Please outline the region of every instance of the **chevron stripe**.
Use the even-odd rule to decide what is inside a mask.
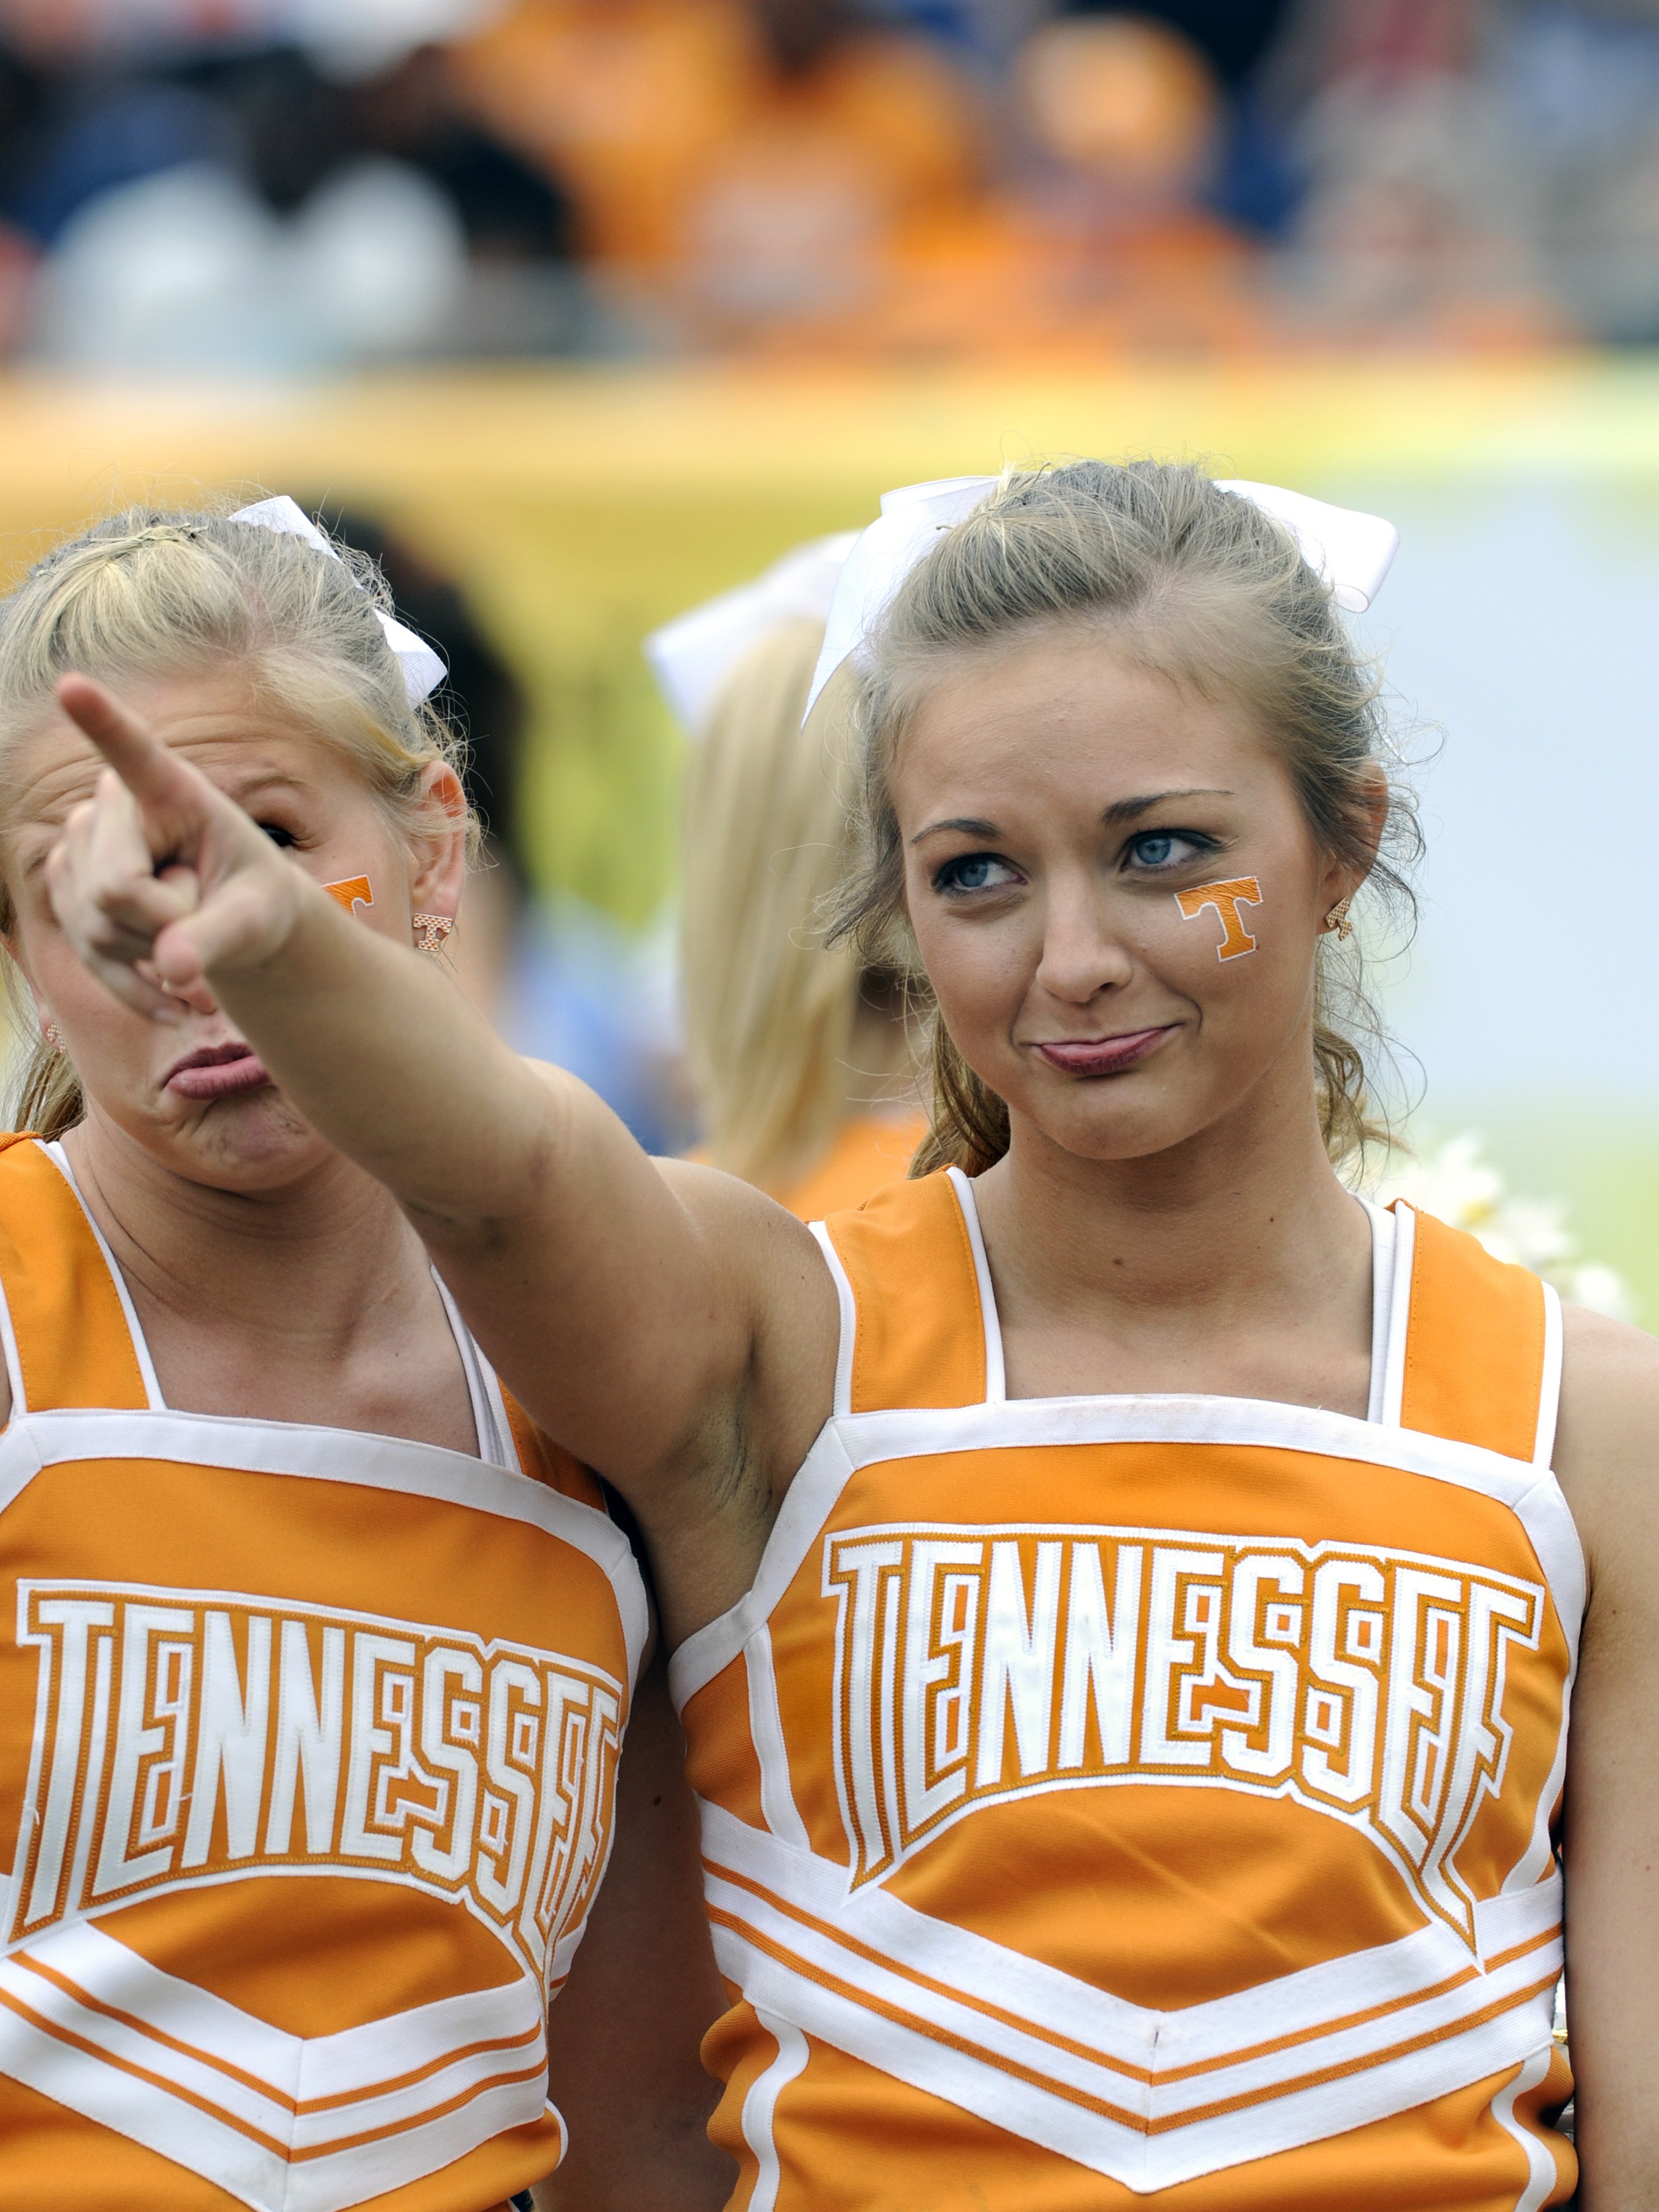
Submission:
[[[1482,1907],[1483,1968],[1445,1929],[1432,1924],[1401,1942],[1179,2013],[1160,2013],[1112,1997],[1038,1961],[915,1911],[878,1889],[848,1894],[846,1872],[704,1807],[706,1892],[720,1967],[751,2002],[853,2056],[1133,2188],[1158,2188],[1376,2120],[1521,2062],[1547,2045],[1561,1955],[1559,1879]]]
[[[82,1923],[54,1933],[0,1962],[0,2071],[187,2167],[260,2212],[335,2212],[453,2163],[506,2129],[538,2120],[548,2112],[541,1997],[531,1978],[453,1997],[327,2037],[307,2039],[285,2033],[199,1987],[166,1973],[94,1927]]]

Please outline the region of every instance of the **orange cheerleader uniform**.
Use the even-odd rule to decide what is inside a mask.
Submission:
[[[1550,1462],[1560,1360],[1559,1305],[1546,1285],[1430,1217],[1373,1208],[1376,1322],[1370,1418],[1249,1399],[1170,1395],[1011,1401],[971,1183],[954,1170],[899,1186],[817,1228],[842,1306],[836,1408],[787,1497],[751,1591],[677,1653],[672,1673],[702,1812],[708,1908],[732,2006],[705,2047],[726,2087],[713,2130],[740,2160],[744,2212],[1120,2212],[1146,2200],[1173,2212],[1534,2212],[1571,2196],[1575,2156],[1548,2121],[1571,2088],[1550,2030],[1563,1947],[1556,1838],[1584,1562]]]
[[[137,2212],[479,2212],[549,2172],[561,2154],[564,2125],[547,2095],[544,2007],[568,1972],[610,1850],[615,1767],[648,1622],[640,1575],[590,1476],[556,1458],[502,1392],[451,1309],[478,1425],[479,1456],[340,1429],[177,1413],[163,1402],[126,1288],[56,1146],[0,1139],[0,1323],[14,1413],[0,1440],[0,1832],[10,1854],[0,1887],[0,2194],[9,2212],[58,2212],[72,2201]]]

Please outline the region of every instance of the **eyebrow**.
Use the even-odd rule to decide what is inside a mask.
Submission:
[[[1232,790],[1224,787],[1190,787],[1137,796],[1117,801],[1104,810],[1101,817],[1103,824],[1109,827],[1135,819],[1164,803],[1206,796],[1234,796]],[[914,835],[908,842],[913,847],[931,836],[945,831],[994,839],[1000,833],[995,823],[980,817],[951,817],[932,823]]]
[[[951,831],[978,836],[994,837],[998,833],[996,826],[988,821],[975,817],[951,817],[932,823],[914,835],[909,842],[912,846],[940,831]]]
[[[1130,798],[1115,802],[1104,810],[1101,817],[1103,825],[1111,826],[1137,818],[1146,812],[1169,802],[1208,796],[1235,796],[1230,789],[1220,787],[1188,787]]]
[[[260,794],[282,787],[307,796],[309,787],[300,779],[284,769],[266,769],[252,775],[245,781],[234,787],[222,787],[226,795],[247,811]],[[63,825],[55,825],[52,840],[43,844],[24,868],[22,880],[27,881],[46,864]]]
[[[307,793],[310,787],[300,778],[287,770],[266,769],[252,775],[242,781],[228,782],[221,787],[226,796],[231,797],[246,810],[249,797],[280,787],[301,793]]]

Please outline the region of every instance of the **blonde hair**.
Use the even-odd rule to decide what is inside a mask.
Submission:
[[[345,546],[336,561],[300,538],[233,520],[227,512],[131,508],[103,520],[51,550],[0,603],[0,791],[9,796],[9,767],[19,739],[39,726],[58,677],[76,671],[118,687],[133,678],[174,675],[226,661],[244,668],[258,696],[336,745],[356,764],[392,817],[412,825],[422,772],[435,759],[461,767],[460,737],[428,702],[412,703],[375,610],[391,611],[391,596],[375,564]],[[37,1039],[16,1086],[14,1124],[55,1138],[82,1116],[80,1082],[64,1053]],[[10,946],[18,920],[10,888],[0,877],[0,934]],[[7,957],[7,980],[20,1003],[15,962]]]
[[[1364,871],[1371,895],[1413,905],[1402,867],[1421,848],[1411,795],[1393,784],[1382,848],[1371,851],[1367,805],[1387,732],[1375,678],[1342,625],[1326,588],[1286,530],[1189,465],[1085,462],[1010,474],[976,510],[940,538],[905,580],[872,641],[853,709],[862,750],[861,857],[838,902],[830,939],[901,966],[921,1003],[932,1004],[904,913],[902,849],[890,787],[895,752],[932,677],[952,660],[1028,628],[1091,622],[1146,665],[1202,694],[1242,699],[1288,769],[1305,818],[1322,850]],[[1389,1134],[1367,1103],[1365,1053],[1349,1029],[1379,1034],[1363,988],[1358,949],[1322,938],[1315,981],[1314,1077],[1322,1133],[1338,1162]],[[966,1064],[933,1007],[929,1022],[933,1088],[933,1132],[912,1165],[915,1175],[949,1163],[975,1175],[1003,1155],[1010,1140],[1007,1106]]]
[[[726,680],[690,768],[684,812],[681,944],[684,1008],[690,1060],[703,1104],[708,1152],[716,1164],[764,1188],[783,1189],[823,1152],[844,1114],[846,1070],[864,967],[853,951],[824,948],[819,913],[843,880],[852,854],[849,818],[858,777],[846,750],[824,742],[825,718],[800,727],[806,695],[823,635],[822,624],[804,617],[782,623],[748,650]]]

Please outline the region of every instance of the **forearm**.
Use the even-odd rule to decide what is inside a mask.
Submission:
[[[556,1176],[567,1101],[496,1036],[437,964],[350,921],[331,901],[296,875],[290,896],[291,919],[280,944],[258,958],[217,961],[206,971],[211,988],[295,1105],[329,1139],[384,1183],[410,1212],[460,1234],[489,1237],[492,1224],[522,1211],[527,1190]]]

